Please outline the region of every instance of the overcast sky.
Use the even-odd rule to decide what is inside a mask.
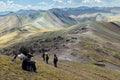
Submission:
[[[73,7],[88,6],[93,7],[93,6],[108,7],[116,7],[120,6],[120,0],[0,0],[0,12],[7,11],[17,11],[21,9],[27,10],[29,9],[33,9],[37,10],[40,9],[45,10],[53,8],[58,8],[69,7],[69,8]]]

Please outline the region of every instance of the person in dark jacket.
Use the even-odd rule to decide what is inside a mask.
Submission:
[[[45,60],[45,53],[44,49],[40,49],[40,53],[42,53],[42,56],[44,62]]]
[[[55,53],[53,62],[55,67],[57,67],[58,58],[57,57]]]
[[[28,70],[28,62],[30,62],[30,58],[27,57],[29,56],[26,56],[23,58],[22,67],[23,70]]]
[[[46,63],[48,64],[49,57],[47,53],[45,54],[46,56]]]
[[[28,54],[28,55],[24,57],[22,64],[22,69],[24,70],[37,72],[36,69],[35,61],[31,61],[31,57],[33,57],[33,55],[32,54]]]

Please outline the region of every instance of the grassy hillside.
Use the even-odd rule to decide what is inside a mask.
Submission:
[[[51,64],[48,65],[41,61],[37,61],[37,67],[38,73],[31,72],[25,71],[22,70],[20,66],[21,66],[21,62],[18,58],[17,61],[13,62],[11,61],[11,57],[6,56],[2,55],[0,55],[0,61],[1,59],[0,68],[0,77],[1,75],[0,79],[3,80],[41,80],[39,79],[46,80],[119,80],[120,78],[120,71],[118,70],[107,69],[107,68],[97,66],[90,64],[82,63],[78,63],[67,61],[61,61],[59,62],[59,66],[58,68],[54,68]]]
[[[40,61],[39,61],[36,63],[37,65],[38,70],[37,68],[38,73],[31,72],[25,71],[24,72],[21,68],[21,62],[22,61],[18,60],[14,62],[11,61],[11,57],[6,56],[2,55],[0,55],[0,61],[1,59],[0,68],[0,77],[1,75],[0,79],[3,80],[41,80],[39,79],[46,80],[75,80],[75,76],[69,75],[72,73],[67,73],[67,72],[63,70],[58,68],[58,69],[53,67],[53,66],[48,65]]]

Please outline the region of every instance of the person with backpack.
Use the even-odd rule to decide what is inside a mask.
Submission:
[[[57,67],[58,58],[57,57],[55,53],[53,61],[54,65],[54,67]]]

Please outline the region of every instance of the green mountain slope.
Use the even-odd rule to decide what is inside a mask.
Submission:
[[[11,58],[3,55],[0,55],[0,59],[2,62],[0,64],[0,77],[1,75],[0,79],[3,80],[41,80],[39,79],[46,80],[71,80],[75,79],[75,77],[64,71],[60,69],[55,68],[52,66],[46,64],[40,61],[37,62],[38,73],[31,72],[25,71],[24,72],[21,68],[21,62],[22,61],[18,60],[14,62],[11,61]]]

